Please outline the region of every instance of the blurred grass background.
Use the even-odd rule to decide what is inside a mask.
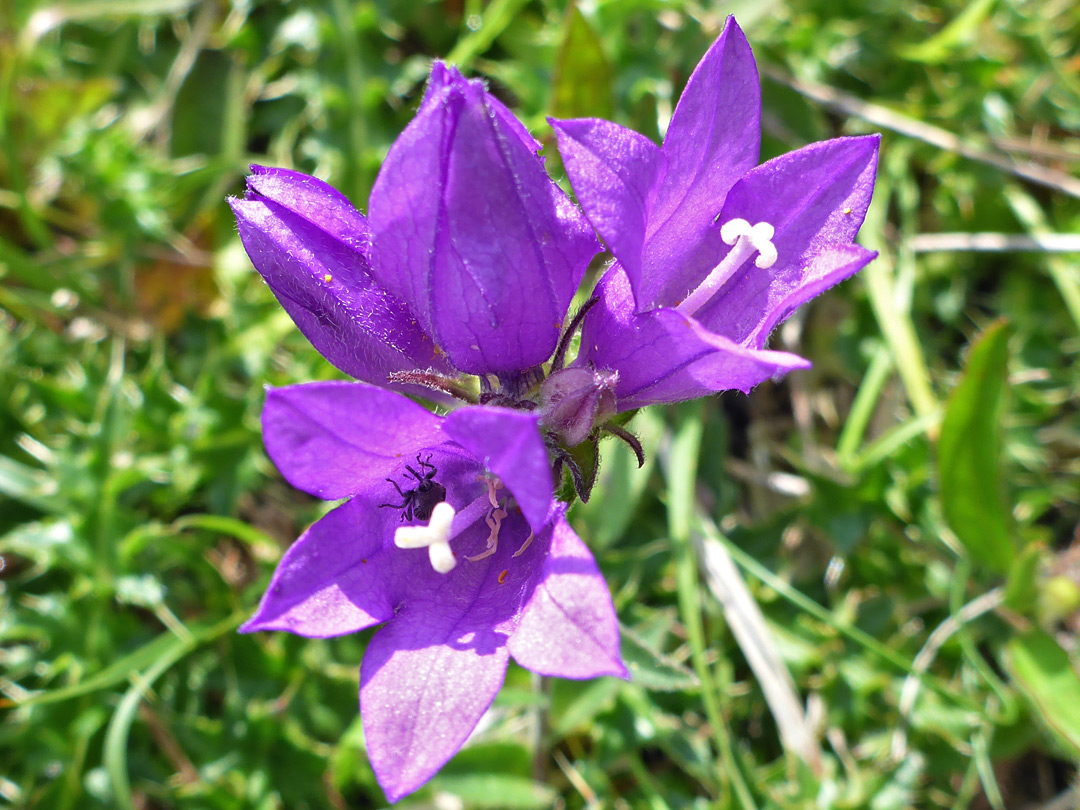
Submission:
[[[337,376],[294,328],[246,260],[223,198],[240,192],[249,161],[299,168],[335,183],[362,208],[385,151],[416,109],[430,58],[448,58],[489,84],[545,140],[545,114],[607,116],[659,139],[687,75],[732,12],[749,36],[763,73],[765,158],[837,134],[884,132],[877,194],[861,239],[883,255],[859,276],[804,308],[773,341],[815,362],[781,383],[636,417],[651,461],[638,473],[624,447],[608,446],[595,497],[572,517],[610,579],[636,681],[542,682],[511,666],[506,687],[471,744],[405,806],[441,808],[1074,808],[1080,748],[1080,687],[1076,654],[1080,615],[1080,275],[1068,236],[1080,230],[1080,7],[1068,0],[760,0],[713,4],[674,0],[413,0],[71,0],[7,0],[0,16],[0,806],[35,808],[366,808],[385,804],[366,761],[357,709],[357,670],[367,635],[328,641],[233,633],[255,605],[282,550],[323,507],[285,485],[262,452],[258,419],[264,387]],[[718,596],[744,580],[766,619],[756,637],[791,674],[809,743],[788,746]],[[1006,233],[1006,251],[943,250],[983,233]],[[742,578],[716,562],[734,559]]]

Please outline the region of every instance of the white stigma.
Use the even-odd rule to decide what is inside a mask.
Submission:
[[[755,266],[764,269],[772,267],[778,259],[778,252],[772,240],[776,230],[769,222],[759,222],[753,225],[739,217],[728,221],[721,227],[720,234],[722,240],[733,247],[719,264],[711,270],[705,280],[677,306],[678,311],[691,315],[709,301],[751,255],[756,253]]]
[[[394,542],[397,547],[403,549],[428,548],[430,561],[435,571],[444,574],[450,571],[458,564],[449,544],[451,526],[456,513],[453,507],[445,500],[435,505],[427,526],[406,526],[395,529]]]
[[[776,261],[778,257],[777,249],[772,241],[775,234],[775,228],[768,222],[759,222],[751,226],[747,220],[737,218],[729,221],[721,227],[721,238],[727,245],[734,245],[740,237],[745,237],[752,248],[759,254],[755,261],[756,266],[763,269],[771,267]]]

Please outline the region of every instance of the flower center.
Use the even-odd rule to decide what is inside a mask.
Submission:
[[[732,248],[720,263],[711,270],[703,282],[675,308],[686,315],[692,315],[712,298],[715,294],[750,257],[757,253],[755,264],[758,268],[766,269],[774,265],[778,257],[777,249],[772,241],[776,229],[768,222],[758,222],[752,226],[746,219],[736,218],[725,223],[720,230],[721,239]]]

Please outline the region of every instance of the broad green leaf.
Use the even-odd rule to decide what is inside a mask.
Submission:
[[[552,115],[559,118],[590,117],[612,118],[612,68],[604,52],[599,37],[574,3],[568,8],[564,22],[562,38],[555,64],[551,107]]]
[[[1050,636],[1042,630],[1036,629],[1010,640],[1005,649],[1006,665],[1015,681],[1034,706],[1038,715],[1061,743],[1071,750],[1076,757],[1080,757],[1080,676],[1075,669],[1068,653]]]
[[[1009,327],[1003,320],[988,328],[973,346],[969,354],[963,378],[950,398],[942,424],[938,447],[938,469],[943,510],[946,522],[962,543],[972,559],[1000,574],[1008,572],[1017,554],[1011,510],[1004,496],[1000,469],[1001,431],[1007,371]]]

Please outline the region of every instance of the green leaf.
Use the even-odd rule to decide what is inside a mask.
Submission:
[[[1042,630],[1037,629],[1013,639],[1006,645],[1005,654],[1006,665],[1017,684],[1034,706],[1038,715],[1061,743],[1071,750],[1074,756],[1080,757],[1080,676],[1073,667],[1069,654],[1050,636]]]
[[[899,48],[900,55],[913,61],[935,64],[946,60],[956,48],[965,42],[975,41],[978,26],[983,22],[993,9],[997,0],[974,0],[951,22],[933,36],[917,44]]]
[[[81,682],[62,688],[35,694],[18,702],[19,706],[41,705],[59,702],[107,688],[127,680],[134,674],[150,668],[156,662],[162,660],[179,660],[175,656],[182,657],[202,643],[215,638],[236,627],[244,616],[236,615],[223,621],[189,628],[192,635],[188,638],[181,638],[171,633],[163,633],[133,652],[114,662]]]
[[[6,495],[25,504],[46,512],[62,512],[66,504],[59,492],[59,488],[54,478],[42,470],[28,466],[5,456],[0,456],[0,494]]]
[[[645,689],[656,691],[679,691],[699,688],[700,681],[692,671],[653,647],[632,630],[624,625],[620,627],[622,657],[631,674],[633,683]]]
[[[155,661],[135,678],[114,713],[107,728],[103,746],[102,761],[117,803],[124,810],[134,810],[135,805],[131,790],[127,764],[128,740],[131,727],[134,722],[138,708],[147,692],[161,675],[202,643],[213,639],[235,628],[243,617],[235,616],[204,628],[188,638],[168,637],[169,644],[162,646]]]
[[[605,54],[599,37],[574,3],[568,7],[564,22],[561,42],[555,64],[551,108],[553,117],[570,118],[587,116],[612,118],[612,93],[613,77],[611,65]]]
[[[1011,609],[1020,613],[1030,615],[1036,604],[1038,595],[1038,582],[1039,566],[1047,549],[1041,544],[1034,544],[1025,549],[1020,555],[1016,563],[1008,573],[1004,601],[1005,605]]]
[[[938,469],[943,510],[946,522],[962,543],[972,559],[998,573],[1008,573],[1017,553],[1014,528],[1011,511],[1004,497],[1000,470],[1001,430],[1007,374],[1009,327],[1005,321],[999,321],[987,329],[970,350],[963,378],[950,398],[942,424],[938,447]]]
[[[556,797],[555,791],[547,786],[523,777],[499,774],[479,774],[469,775],[442,775],[432,782],[441,790],[458,796],[466,806],[480,810],[487,808],[506,808],[510,810],[541,810],[552,806]]]
[[[582,728],[589,726],[597,715],[611,707],[617,694],[623,686],[623,682],[616,678],[606,677],[583,683],[555,681],[553,687],[556,698],[553,702],[551,716],[553,738],[558,741]],[[564,692],[570,696],[568,701],[557,699]]]

